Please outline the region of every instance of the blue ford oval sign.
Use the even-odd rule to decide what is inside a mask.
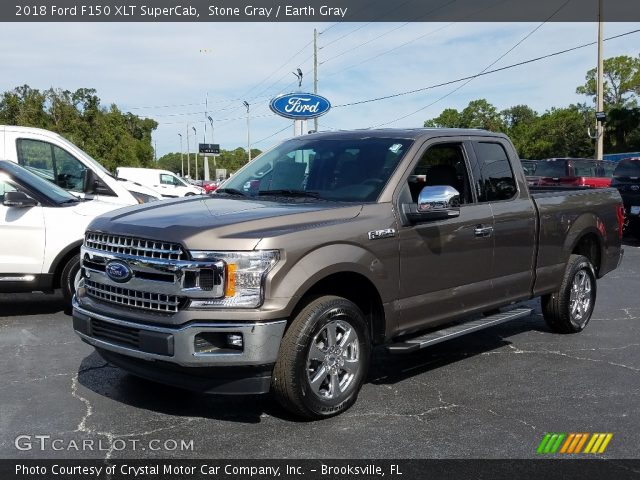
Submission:
[[[126,282],[132,278],[133,273],[130,267],[126,263],[114,260],[107,263],[105,271],[108,277],[115,282],[122,283]]]
[[[283,117],[298,120],[312,119],[326,114],[331,109],[331,103],[325,97],[311,93],[290,93],[273,98],[270,103],[270,107],[273,112]]]

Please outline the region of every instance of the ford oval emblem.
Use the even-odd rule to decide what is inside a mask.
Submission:
[[[298,120],[310,119],[319,117],[327,113],[331,107],[329,100],[322,96],[311,93],[289,93],[273,98],[270,103],[270,107],[273,112],[283,117]]]
[[[133,272],[129,266],[125,263],[120,261],[114,260],[107,263],[105,271],[108,277],[115,282],[122,283],[126,282],[132,278]]]

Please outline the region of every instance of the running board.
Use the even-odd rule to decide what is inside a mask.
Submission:
[[[534,311],[530,308],[516,308],[516,309],[460,324],[428,333],[418,337],[411,338],[401,342],[391,344],[386,347],[390,353],[408,353],[470,333],[497,325],[512,320],[528,316]]]

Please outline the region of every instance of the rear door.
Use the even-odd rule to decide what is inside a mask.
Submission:
[[[398,305],[401,318],[400,333],[435,324],[481,307],[492,298],[491,269],[494,247],[491,232],[493,225],[492,209],[489,203],[478,203],[469,180],[469,154],[470,144],[462,139],[451,138],[444,140],[431,140],[426,143],[409,171],[400,196],[400,203],[416,203],[419,192],[426,185],[447,184],[457,189],[461,195],[460,217],[436,221],[429,221],[400,227],[400,297]],[[453,168],[451,180],[447,182],[442,172]],[[439,179],[430,182],[437,170]]]
[[[532,287],[536,236],[536,211],[530,196],[515,152],[509,143],[498,138],[480,137],[471,141],[475,157],[473,177],[475,182],[474,189],[480,205],[490,205],[493,217],[494,254],[491,267],[493,282],[493,299],[502,303],[528,298]]]

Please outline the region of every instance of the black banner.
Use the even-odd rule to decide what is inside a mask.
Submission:
[[[46,0],[17,0],[13,2],[0,2],[0,21],[5,22],[281,22],[483,22],[561,21],[584,22],[598,21],[598,0],[409,0],[405,1],[373,0],[311,0],[304,2],[297,0],[125,0],[114,1],[60,0],[53,2]],[[631,22],[640,21],[640,2],[636,0],[603,0],[602,19],[608,22]]]
[[[537,480],[551,478],[566,480],[623,480],[640,478],[640,460],[597,460],[591,459],[541,460],[123,460],[0,460],[0,479],[5,480],[48,480],[52,479],[65,480],[103,479],[120,480],[182,479],[205,480],[219,479],[240,480],[264,480],[278,478],[292,479],[298,477],[308,480],[374,479],[381,478],[400,480],[425,479],[446,479]]]

